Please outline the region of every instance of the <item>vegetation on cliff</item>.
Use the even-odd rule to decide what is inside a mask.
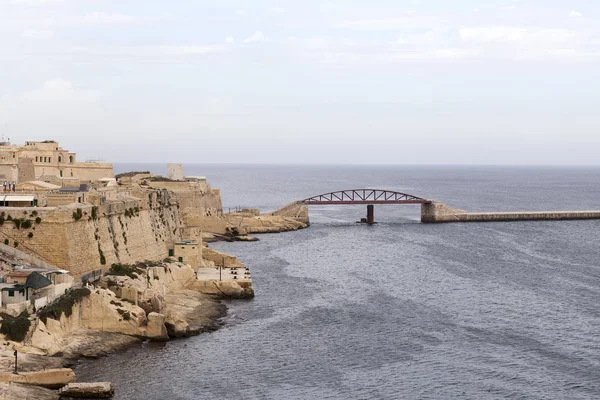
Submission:
[[[118,174],[115,177],[117,180],[121,178],[127,177],[131,177],[142,174],[145,175],[149,175],[150,173],[150,171],[131,171],[133,172],[129,172]]]
[[[139,267],[134,265],[120,264],[112,264],[109,270],[105,275],[122,276],[127,276],[133,279],[137,279],[137,275],[141,275],[143,270]]]
[[[83,217],[83,213],[81,209],[80,208],[76,208],[78,209],[74,212],[73,213],[73,219],[77,221],[81,219]]]
[[[31,323],[29,319],[29,315],[26,310],[24,311],[16,317],[14,317],[8,314],[2,313],[0,315],[2,318],[0,329],[0,333],[4,334],[8,339],[17,342],[22,342],[27,334],[29,330]]]
[[[146,260],[135,264],[112,264],[109,270],[106,274],[108,276],[127,276],[132,279],[136,279],[138,276],[142,275],[145,270],[149,268],[158,267],[165,267],[164,262],[150,261]]]
[[[68,293],[56,299],[54,302],[40,310],[37,314],[42,322],[46,323],[48,318],[59,320],[63,313],[68,317],[72,314],[72,310],[74,305],[81,301],[81,299],[90,295],[91,291],[86,288],[73,289]]]

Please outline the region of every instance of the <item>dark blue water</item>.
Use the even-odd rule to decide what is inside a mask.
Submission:
[[[76,371],[81,379],[112,381],[117,387],[117,399],[504,399],[600,399],[600,264],[599,259],[600,221],[537,222],[431,225],[419,224],[419,206],[376,207],[377,226],[366,226],[353,223],[366,213],[364,207],[339,206],[311,208],[312,228],[300,232],[261,236],[261,243],[215,243],[217,249],[238,255],[252,270],[257,297],[251,302],[232,302],[223,330],[157,347],[145,345],[100,360],[83,363]],[[437,200],[471,211],[600,209],[600,168],[342,167],[186,166],[187,175],[206,175],[214,187],[221,188],[225,207],[246,206],[274,209],[293,200],[336,189],[371,187],[397,190]],[[145,167],[159,173],[167,167],[153,165]],[[118,170],[145,168],[138,166],[117,166]]]

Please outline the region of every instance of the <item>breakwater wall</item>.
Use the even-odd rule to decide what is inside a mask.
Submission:
[[[442,223],[465,222],[499,222],[522,221],[540,221],[563,220],[585,220],[600,219],[600,211],[561,211],[515,212],[486,212],[470,213],[463,210],[457,209],[438,202],[432,202],[434,203],[422,205],[422,210],[421,221],[424,223]]]

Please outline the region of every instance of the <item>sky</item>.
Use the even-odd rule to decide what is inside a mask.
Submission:
[[[600,2],[596,0],[412,0],[194,1],[168,0],[0,0],[0,133],[17,145],[29,140],[58,140],[64,148],[78,152],[78,158],[122,162],[428,164],[600,165]]]

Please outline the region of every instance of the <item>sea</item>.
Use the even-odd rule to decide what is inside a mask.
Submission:
[[[80,381],[110,381],[116,386],[116,399],[515,399],[600,399],[600,221],[507,222],[429,225],[420,223],[419,205],[375,206],[376,226],[355,223],[366,216],[366,206],[315,206],[310,209],[311,228],[301,231],[259,236],[259,243],[214,243],[211,247],[237,256],[251,269],[256,297],[248,301],[226,301],[229,311],[219,331],[163,344],[143,343],[104,358],[81,361],[74,369]],[[370,188],[394,190],[441,202],[468,211],[600,210],[600,168],[568,167],[207,165],[186,164],[185,175],[204,175],[213,187],[220,189],[225,208],[247,207],[270,211],[293,201],[336,190]],[[166,175],[166,164],[116,164],[116,171],[146,170]]]

